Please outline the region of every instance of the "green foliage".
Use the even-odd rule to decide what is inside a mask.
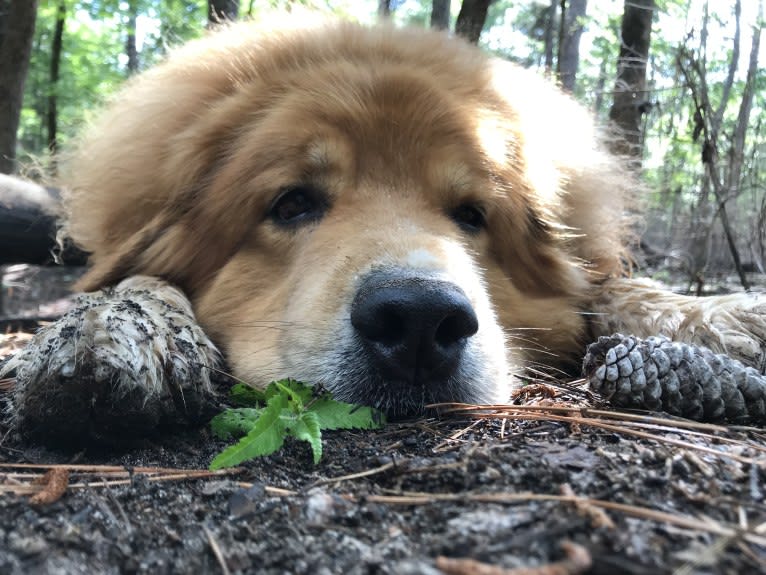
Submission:
[[[239,442],[227,448],[214,458],[210,466],[213,470],[236,465],[244,461],[273,453],[282,447],[287,436],[309,443],[312,449],[314,464],[318,463],[322,454],[321,431],[325,429],[369,429],[382,426],[384,422],[383,414],[371,408],[334,401],[329,393],[309,387],[293,380],[281,380],[270,384],[265,390],[258,390],[243,384],[237,384],[232,388],[231,397],[234,403],[248,407],[229,409],[212,419],[211,428],[218,437],[225,439],[243,436]]]
[[[125,47],[127,31],[127,2],[118,0],[65,0],[66,14],[60,68],[60,79],[56,86],[50,85],[51,48],[59,0],[41,0],[38,11],[29,70],[25,85],[25,93],[18,136],[20,160],[28,162],[45,154],[47,143],[46,114],[49,95],[56,95],[58,111],[58,142],[65,150],[67,141],[84,126],[95,112],[121,85],[127,78]],[[202,33],[206,22],[206,0],[131,0],[138,10],[137,36],[140,68],[145,69],[162,57],[169,46],[179,44]]]

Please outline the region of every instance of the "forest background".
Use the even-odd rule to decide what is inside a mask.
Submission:
[[[160,61],[173,46],[200,35],[225,19],[265,19],[274,11],[308,7],[366,23],[389,17],[401,25],[445,27],[501,57],[549,75],[620,136],[611,143],[616,151],[629,157],[645,181],[644,199],[648,209],[642,252],[649,264],[675,273],[689,291],[704,292],[713,278],[732,273],[745,288],[766,271],[766,75],[766,42],[761,43],[765,0],[418,0],[0,0],[0,173],[17,173],[44,180],[55,174],[55,157],[128,77]]]

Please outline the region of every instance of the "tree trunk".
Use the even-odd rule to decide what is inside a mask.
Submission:
[[[55,153],[57,146],[57,100],[58,84],[60,73],[60,66],[66,15],[66,5],[64,0],[59,0],[57,7],[56,21],[51,48],[51,55],[49,79],[49,89],[47,103],[46,122],[47,120],[47,142],[48,148],[51,153]]]
[[[133,75],[138,71],[139,65],[136,38],[136,24],[138,12],[137,0],[130,0],[128,3],[128,13],[126,27],[127,27],[126,42],[125,46],[127,58],[127,69],[128,75]]]
[[[239,10],[239,0],[208,0],[208,22],[210,26],[215,25],[225,21],[233,21],[237,19]]]
[[[10,0],[0,0],[0,46],[2,46],[3,41],[4,37],[4,33],[6,29],[8,20],[8,14],[10,7]]]
[[[391,12],[390,7],[390,0],[378,0],[378,17],[382,19],[388,18]]]
[[[554,64],[554,33],[556,29],[556,17],[558,4],[558,0],[550,0],[550,5],[545,20],[544,43],[544,52],[546,73],[550,74],[552,72]]]
[[[561,0],[561,19],[559,39],[558,76],[562,88],[570,93],[574,92],[579,61],[579,48],[580,40],[584,27],[587,5],[587,0],[569,0],[567,9],[567,0]]]
[[[486,20],[488,10],[491,0],[463,0],[459,14],[456,23],[455,32],[466,39],[473,44],[477,44]]]
[[[15,168],[15,151],[25,80],[28,68],[34,32],[37,0],[4,0],[0,5],[6,10],[0,22],[3,28],[0,32],[0,173],[12,173]]]
[[[430,25],[434,28],[445,30],[449,29],[450,17],[450,10],[451,0],[433,0]]]
[[[614,100],[609,117],[619,129],[621,138],[613,143],[614,152],[633,158],[636,166],[640,166],[643,146],[641,123],[642,115],[649,109],[648,95],[646,89],[646,69],[650,45],[652,21],[655,8],[655,0],[625,0],[624,10],[621,28],[621,42],[614,93]]]

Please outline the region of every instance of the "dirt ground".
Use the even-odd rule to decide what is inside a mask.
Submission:
[[[708,573],[746,574],[766,572],[766,434],[763,430],[684,425],[679,422],[604,416],[595,411],[541,411],[541,407],[566,407],[586,396],[570,392],[549,400],[531,393],[526,410],[479,420],[464,414],[387,425],[383,430],[325,433],[323,461],[313,466],[307,445],[289,441],[283,451],[220,474],[205,472],[210,460],[224,445],[204,428],[175,430],[127,452],[88,448],[72,454],[24,443],[0,427],[0,574],[153,573],[478,574],[522,573],[526,575]],[[0,342],[0,353],[20,343],[24,336],[7,334]]]

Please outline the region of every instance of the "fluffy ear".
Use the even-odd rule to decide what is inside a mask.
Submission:
[[[90,262],[91,266],[87,273],[76,283],[75,288],[84,291],[91,291],[108,285],[112,285],[131,275],[138,274],[161,276],[177,284],[180,278],[167,278],[169,256],[175,251],[180,256],[175,248],[183,249],[188,244],[181,239],[180,225],[168,219],[167,214],[163,212],[153,217],[150,221],[133,233],[129,237],[106,252],[100,250],[92,256]]]
[[[107,253],[101,253],[91,259],[91,268],[74,287],[87,291],[114,284],[129,276],[138,274],[161,277],[167,281],[182,288],[187,294],[192,295],[227,261],[236,250],[239,243],[236,226],[216,225],[204,208],[204,200],[179,216],[178,209],[164,209],[126,240]],[[210,229],[218,230],[213,234],[209,233]]]
[[[528,206],[502,214],[492,225],[496,230],[496,256],[507,276],[519,290],[538,296],[572,296],[582,293],[586,286],[584,271],[567,251],[567,240],[560,231],[554,228],[555,224],[548,223],[535,212],[533,208]]]

